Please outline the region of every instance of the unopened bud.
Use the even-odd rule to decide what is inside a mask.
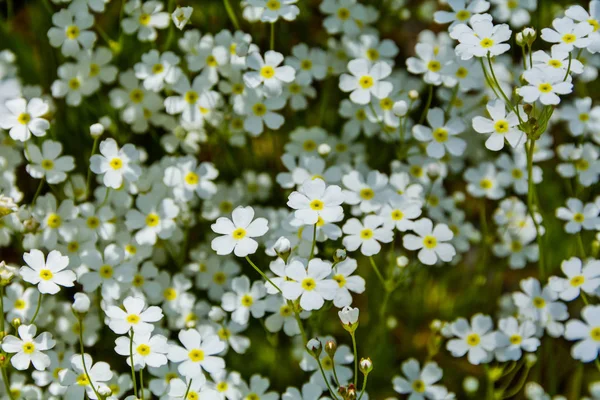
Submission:
[[[291,247],[291,244],[288,238],[282,236],[277,239],[277,240],[273,247],[274,251],[281,257],[290,251]]]
[[[177,7],[175,11],[171,15],[172,20],[175,25],[178,29],[182,30],[188,22],[190,18],[193,11],[193,7]]]
[[[337,350],[337,345],[335,341],[333,340],[328,340],[325,345],[325,351],[332,360],[333,360],[335,354]]]
[[[325,156],[331,153],[331,147],[330,145],[326,143],[323,143],[319,145],[317,149],[319,155],[320,154],[321,156]]]
[[[18,329],[22,322],[20,318],[15,318],[11,321],[11,325],[15,328],[13,329]]]
[[[410,90],[408,93],[408,96],[410,100],[415,101],[420,98],[418,91],[414,90]]]
[[[76,293],[74,296],[74,301],[72,307],[75,312],[80,314],[84,314],[88,312],[90,307],[90,300],[88,296],[86,294],[82,293]]]
[[[355,400],[357,396],[356,391],[356,389],[353,384],[349,384],[347,391],[346,389],[346,394],[344,398],[346,400]]]
[[[18,206],[17,205],[11,197],[5,196],[1,194],[0,195],[0,218],[4,217],[18,210]]]
[[[322,351],[322,345],[321,343],[318,339],[314,338],[310,339],[306,345],[307,351],[317,359],[320,355]]]
[[[344,249],[337,249],[334,254],[334,262],[337,263],[341,262],[345,260],[347,256],[346,250]]]
[[[406,114],[408,110],[408,106],[406,102],[402,100],[395,102],[392,110],[395,115],[399,117],[404,117]]]
[[[2,286],[6,286],[10,284],[15,275],[16,269],[7,265],[4,261],[0,261],[0,285]]]
[[[407,266],[409,262],[409,259],[405,256],[400,256],[396,258],[396,263],[398,267],[403,268]]]
[[[529,354],[525,355],[525,363],[528,368],[530,368],[534,365],[536,364],[537,360],[538,360],[536,355],[532,353],[527,353]]]
[[[90,135],[95,138],[99,137],[100,136],[104,133],[104,126],[100,123],[96,123],[90,126]]]
[[[359,365],[360,370],[364,375],[368,375],[372,370],[373,368],[373,364],[370,358],[368,357],[366,358],[361,358]]]
[[[478,391],[479,387],[479,380],[476,378],[472,376],[467,376],[463,381],[463,388],[465,392],[469,394],[473,394]]]
[[[531,47],[531,46],[536,39],[537,35],[537,33],[535,29],[530,27],[527,27],[523,29],[522,34],[522,39],[527,45]]]
[[[217,306],[213,306],[210,310],[208,315],[211,320],[218,323],[222,321],[226,316],[225,312],[222,308]]]

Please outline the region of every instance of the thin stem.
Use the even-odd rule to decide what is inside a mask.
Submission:
[[[493,67],[493,66],[489,52],[487,57],[491,75],[492,75],[493,80],[505,101],[507,106],[516,114],[521,124],[523,123],[519,113],[518,106],[516,109],[513,105],[511,101],[508,97],[504,92],[497,78],[496,77]]]
[[[31,203],[31,207],[33,207],[34,206],[37,199],[40,194],[45,181],[45,177],[42,177],[39,184],[33,199]]]
[[[2,367],[2,376],[6,392],[11,400],[15,400],[15,399],[11,390],[10,387],[9,379],[5,367]]]
[[[315,358],[317,362],[321,373],[324,380],[331,395],[334,400],[339,400],[337,396],[335,394],[330,385],[330,383],[326,375],[325,374],[320,360],[319,357],[315,357]]]
[[[245,257],[248,262],[261,276],[275,288],[281,293],[282,293],[282,291],[277,285],[272,282],[270,278],[269,278],[252,262],[248,256]]]
[[[143,373],[143,369],[144,368],[140,369],[140,390],[141,400],[144,400],[144,390]]]
[[[270,49],[273,50],[274,50],[275,36],[275,24],[276,23],[272,22],[270,28]]]
[[[91,177],[92,173],[91,168],[88,168],[88,171],[86,181],[86,190],[85,192],[86,198],[89,198],[89,192],[91,180]],[[92,150],[90,157],[91,158],[95,153],[97,149],[100,136],[97,136],[94,140]]]
[[[447,119],[449,116],[453,107],[458,94],[459,88],[459,84],[457,83],[453,89],[452,95],[446,110],[445,113],[445,118]]]
[[[309,258],[309,262],[313,258],[316,244],[316,237],[317,223],[315,223],[313,229],[313,237],[311,249]]]
[[[187,386],[186,391],[184,395],[183,399],[187,399],[188,393],[189,393],[192,382],[192,380],[191,378]]]
[[[364,375],[362,390],[360,396],[359,395],[358,400],[361,400],[366,390],[367,381],[368,375]]]
[[[578,232],[576,236],[577,236],[578,247],[579,249],[580,255],[582,258],[586,258],[586,253],[584,245],[582,238],[582,233],[580,232],[582,231]]]
[[[1,318],[0,325],[0,333],[4,336],[5,323],[4,312],[3,296],[4,292],[4,286],[0,284],[0,320]]]
[[[240,30],[239,24],[237,18],[229,1],[230,0],[223,0],[227,13],[230,19],[236,30]]]
[[[584,291],[580,291],[581,297],[585,305],[589,305],[589,301]]]
[[[36,319],[41,307],[42,299],[43,295],[40,291],[38,298],[38,303],[34,314],[30,322],[30,324],[34,325],[33,324]]]
[[[426,103],[418,123],[420,125],[423,123],[428,112],[428,110],[431,104],[433,95],[433,86],[429,84],[428,91],[428,95]]]
[[[385,280],[382,275],[374,260],[372,256],[370,256],[369,259],[372,266],[378,278],[381,282],[385,289],[387,286]]]
[[[542,239],[539,225],[537,221],[533,205],[534,201],[533,168],[533,152],[535,143],[535,139],[530,139],[528,148],[526,145],[528,178],[528,210],[534,224],[536,230],[539,258],[540,279],[545,279],[544,258],[544,254],[542,248]]]
[[[85,356],[83,341],[84,322],[82,317],[78,316],[79,322],[79,335],[80,349],[82,361],[84,372],[89,383],[93,391],[98,399],[102,399],[95,387],[87,369],[84,354]]]
[[[133,384],[134,394],[137,399],[138,397],[138,393],[134,366],[133,355],[133,340],[134,334],[133,329],[130,329],[130,355],[131,371]]]
[[[353,345],[354,361],[354,382],[355,388],[357,384],[358,366],[358,362],[357,345],[355,336],[355,332],[352,332],[351,335]]]
[[[308,339],[301,320],[299,311],[297,309],[291,300],[288,300],[288,305],[291,306],[294,312],[295,318],[299,327],[300,332],[303,340],[303,344],[306,345],[308,343]]]

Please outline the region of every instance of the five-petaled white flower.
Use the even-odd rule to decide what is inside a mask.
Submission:
[[[67,269],[69,262],[69,257],[62,255],[58,250],[52,250],[45,261],[43,251],[33,249],[28,253],[24,253],[23,258],[28,265],[20,268],[20,275],[25,281],[37,286],[40,293],[45,294],[55,294],[59,292],[60,286],[69,287],[74,287],[74,282],[77,278],[74,272]]]
[[[210,247],[220,255],[226,255],[232,252],[239,257],[245,257],[256,252],[259,244],[252,238],[263,236],[268,230],[268,221],[264,218],[258,218],[254,220],[254,209],[251,207],[243,207],[241,206],[232,211],[232,220],[225,217],[219,217],[215,223],[210,226],[215,233],[222,235],[212,240]]]

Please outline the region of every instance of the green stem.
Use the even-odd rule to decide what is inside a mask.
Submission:
[[[273,50],[274,50],[275,38],[275,22],[272,22],[270,28],[270,49]]]
[[[313,236],[311,249],[309,258],[309,262],[313,258],[316,244],[316,239],[317,223],[315,223],[313,229]]]
[[[33,325],[36,319],[41,307],[42,299],[43,295],[40,291],[39,294],[38,299],[38,303],[34,314],[30,322],[30,324],[32,324]]]
[[[85,375],[93,391],[96,395],[98,399],[102,398],[94,386],[93,382],[90,376],[86,366],[84,354],[85,354],[84,350],[83,339],[84,323],[82,317],[78,316],[79,322],[79,334],[80,350],[82,359],[82,363]]]
[[[144,388],[143,373],[143,369],[144,368],[140,369],[140,388],[141,394],[140,392],[141,398],[141,400],[144,400]]]
[[[366,390],[367,381],[368,375],[364,375],[362,390],[360,396],[359,395],[358,400],[361,400]]]
[[[130,354],[131,372],[133,384],[134,394],[137,399],[138,397],[138,393],[134,366],[133,355],[133,340],[134,334],[133,329],[130,329]]]
[[[387,286],[385,280],[382,275],[374,260],[372,256],[370,256],[369,259],[372,266],[378,278],[382,284],[385,290],[386,289],[387,291]]]
[[[288,305],[292,308],[294,312],[295,318],[299,327],[301,335],[303,340],[303,345],[304,343],[305,347],[308,342],[308,339],[301,320],[299,311],[297,309],[291,300],[288,300]]]
[[[89,198],[89,192],[91,181],[91,177],[92,173],[91,168],[88,168],[88,171],[86,181],[86,192],[85,190],[86,199]],[[97,136],[94,140],[92,150],[90,157],[91,158],[95,153],[97,149],[100,136]]]
[[[230,0],[222,0],[224,1],[224,5],[226,9],[228,15],[230,19],[236,30],[240,30],[239,24],[237,18],[229,1]]]
[[[2,367],[2,376],[5,388],[6,391],[10,399],[11,400],[15,400],[15,399],[11,390],[10,387],[9,379],[6,371],[6,367]]]
[[[577,239],[579,251],[582,258],[586,258],[586,253],[584,245],[582,238],[582,233],[581,231],[577,233]]]
[[[490,54],[488,52],[487,60],[488,58],[488,63],[493,80],[503,98],[506,103],[506,104],[517,116],[521,124],[523,123],[519,113],[518,106],[516,109],[513,105],[511,101],[508,97],[504,92],[497,78],[496,77],[493,67]]]
[[[43,177],[40,181],[40,182],[37,189],[33,199],[31,203],[31,207],[33,207],[34,206],[37,199],[40,194],[45,181],[45,177]]]
[[[282,290],[275,284],[252,262],[248,256],[245,257],[248,262],[261,276],[275,288],[281,293],[282,293]]]
[[[358,366],[358,362],[357,345],[355,336],[355,332],[352,332],[351,335],[353,345],[354,361],[354,384],[355,388],[357,384]],[[386,294],[388,293],[390,292],[386,292]]]
[[[5,327],[4,306],[3,302],[4,286],[0,284],[0,319],[1,317],[0,324],[0,335],[1,333],[3,338],[5,333],[4,331]]]
[[[315,359],[317,362],[321,373],[324,380],[331,395],[334,400],[339,400],[338,398],[335,394],[330,385],[330,383],[325,374],[320,360],[319,357],[315,357]],[[333,359],[332,362],[333,364]]]
[[[541,280],[545,280],[544,255],[542,245],[542,239],[539,224],[537,221],[534,209],[534,194],[533,169],[533,152],[535,143],[535,139],[530,139],[528,148],[526,145],[528,178],[528,210],[534,224],[536,231],[539,256],[539,271]]]
[[[188,394],[192,383],[192,379],[191,378],[186,389],[186,391],[184,395],[183,399],[187,399]]]
[[[420,125],[424,122],[430,106],[432,101],[433,93],[433,86],[429,84],[428,89],[428,95],[426,103],[419,120],[418,124]]]

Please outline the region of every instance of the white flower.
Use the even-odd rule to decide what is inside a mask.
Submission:
[[[556,211],[556,217],[562,220],[568,221],[565,225],[565,231],[568,233],[573,234],[581,231],[582,228],[586,230],[597,230],[600,226],[600,217],[599,219],[600,210],[595,203],[588,203],[584,205],[579,199],[573,198],[569,198],[566,203],[567,207],[559,207]]]
[[[60,286],[69,287],[73,287],[77,277],[73,271],[67,269],[69,262],[69,257],[63,256],[58,250],[52,250],[48,255],[47,260],[44,259],[44,254],[39,250],[33,249],[28,253],[24,253],[23,258],[28,266],[22,266],[19,272],[21,276],[25,281],[37,286],[40,293],[45,294],[55,294],[59,292]]]
[[[421,208],[421,204],[419,201],[409,200],[407,196],[395,196],[390,199],[389,204],[384,205],[379,212],[380,217],[384,218],[386,226],[400,230],[398,231],[404,232],[412,228],[414,220],[420,216],[422,212]]]
[[[143,299],[130,296],[123,299],[123,308],[115,306],[109,306],[106,310],[106,314],[109,320],[108,325],[116,334],[124,334],[132,330],[136,334],[143,334],[152,332],[155,329],[153,323],[162,319],[163,315],[161,308],[156,306],[151,306],[144,310],[146,304]]]
[[[327,186],[322,179],[318,178],[313,180],[309,179],[302,184],[300,191],[295,191],[290,194],[287,205],[291,208],[296,210],[293,215],[307,225],[313,225],[322,222],[328,223],[333,222],[337,222],[343,219],[343,210],[341,206],[344,200],[341,188],[335,185]]]
[[[307,269],[301,262],[296,263],[292,263],[286,267],[285,272],[287,279],[283,283],[281,289],[285,298],[289,300],[295,300],[301,298],[299,303],[302,309],[309,311],[320,309],[324,304],[324,300],[333,300],[336,292],[337,285],[335,281],[328,278],[332,270],[332,266],[330,262],[315,258],[309,261]]]
[[[90,303],[90,298],[84,293],[76,293],[74,296],[74,301],[72,306],[73,310],[74,310],[79,313],[87,313],[89,310],[91,302]]]
[[[213,181],[217,178],[219,172],[211,162],[203,162],[198,165],[196,159],[191,157],[186,157],[177,162],[175,166],[165,168],[165,175],[163,180],[166,185],[174,188],[173,192],[176,198],[180,200],[189,201],[193,199],[195,193],[202,199],[207,199],[213,196],[217,191],[217,187]]]
[[[569,62],[569,52],[565,51],[557,46],[553,46],[549,56],[545,51],[541,50],[534,52],[532,57],[533,67],[556,69],[561,70],[565,75],[570,66],[571,74],[581,74],[585,70],[583,65],[578,59],[572,58]]]
[[[168,363],[166,355],[169,350],[169,346],[167,342],[167,338],[161,335],[155,335],[153,337],[149,331],[144,333],[135,333],[132,340],[130,337],[124,336],[118,337],[116,340],[115,352],[120,355],[125,356],[128,365],[131,365],[131,354],[132,354],[134,366],[138,368],[145,368],[146,366],[156,368]]]
[[[442,378],[443,370],[434,362],[429,362],[425,364],[422,371],[418,361],[414,359],[410,359],[402,363],[402,371],[407,379],[396,375],[392,381],[393,387],[396,392],[402,394],[410,394],[409,399],[413,400],[436,399],[442,399],[441,395],[444,391],[443,387],[439,385],[434,384]]]
[[[123,178],[129,182],[135,182],[141,174],[141,170],[137,163],[139,159],[139,154],[134,145],[128,143],[120,149],[114,139],[110,138],[101,142],[99,148],[101,155],[95,154],[90,159],[90,169],[95,173],[103,176],[104,185],[110,188],[116,189],[120,188],[123,183]]]
[[[516,318],[512,317],[500,319],[498,323],[499,333],[497,336],[498,346],[496,350],[496,356],[497,360],[503,362],[511,360],[518,361],[522,356],[522,350],[529,352],[535,352],[540,345],[540,340],[535,337],[537,328],[534,323],[528,320],[523,321],[520,325]]]
[[[157,37],[157,33],[156,29],[163,29],[169,26],[169,13],[161,11],[164,6],[162,2],[156,1],[147,1],[143,3],[139,0],[130,0],[125,6],[124,10],[130,16],[123,19],[121,23],[123,29],[125,33],[130,34],[137,32],[137,38],[141,41],[155,41]]]
[[[280,17],[287,21],[291,21],[295,20],[300,11],[298,7],[294,4],[299,0],[249,0],[248,3],[252,6],[262,10],[260,17],[261,22],[275,23]]]
[[[243,76],[244,82],[251,88],[258,88],[262,83],[265,94],[269,97],[276,97],[282,94],[282,82],[289,83],[295,79],[295,70],[289,66],[280,66],[284,59],[283,54],[270,50],[265,53],[264,60],[259,52],[252,52],[246,57],[247,67],[253,71],[246,72]]]
[[[202,333],[195,329],[181,330],[178,336],[180,341],[184,347],[177,345],[170,345],[168,353],[168,359],[174,363],[179,363],[178,370],[180,374],[191,379],[197,379],[203,376],[203,369],[211,374],[217,373],[221,371],[225,368],[225,363],[223,359],[214,355],[221,353],[225,348],[225,343],[215,335],[208,332]]]
[[[514,149],[520,144],[525,142],[526,138],[525,134],[518,128],[520,124],[519,120],[516,114],[512,111],[507,114],[504,102],[498,99],[488,102],[486,107],[491,119],[479,116],[474,117],[472,123],[473,128],[476,132],[489,135],[485,145],[489,150],[496,151],[503,150],[505,139]],[[528,116],[523,112],[520,112],[526,122]]]
[[[590,43],[591,39],[587,36],[594,31],[594,27],[586,21],[584,22],[575,23],[571,18],[567,17],[553,19],[552,25],[554,29],[548,28],[541,29],[541,37],[544,41],[557,44],[557,46],[560,50],[569,52],[573,50],[575,47],[580,49],[587,47]]]
[[[285,121],[283,116],[275,112],[283,108],[285,104],[285,99],[281,96],[265,98],[261,90],[248,90],[247,96],[243,99],[234,101],[234,110],[240,114],[246,116],[243,125],[244,130],[253,136],[259,136],[264,130],[264,125],[273,130],[279,129]]]
[[[449,262],[456,254],[454,247],[448,243],[443,243],[450,241],[454,236],[452,231],[444,224],[437,224],[434,229],[433,223],[430,219],[424,218],[414,222],[412,229],[418,236],[412,234],[408,234],[403,237],[403,246],[409,250],[420,250],[418,254],[418,258],[423,264],[432,265],[436,263],[438,258],[445,262]]]
[[[180,58],[170,51],[165,52],[161,55],[158,51],[153,49],[147,53],[143,54],[141,58],[142,62],[135,64],[134,68],[135,72],[135,77],[144,81],[143,85],[145,89],[157,92],[163,89],[165,83],[172,85],[176,83],[179,78],[180,70],[177,66],[180,62]]]
[[[142,245],[147,244],[155,244],[158,238],[163,239],[167,239],[171,237],[176,227],[174,219],[178,216],[180,209],[171,198],[163,198],[164,191],[159,188],[148,193],[138,196],[136,200],[136,205],[138,209],[132,209],[127,212],[125,222],[128,229],[133,230],[138,230],[135,235],[137,242]]]
[[[486,12],[490,7],[489,1],[481,0],[475,0],[468,2],[464,0],[449,0],[448,3],[452,11],[436,11],[433,16],[435,23],[444,24],[451,22],[451,25],[447,28],[450,32],[457,24],[466,24],[472,15]]]
[[[263,318],[265,311],[265,302],[263,299],[266,293],[265,286],[261,281],[255,281],[250,287],[250,279],[246,276],[233,278],[231,285],[233,292],[228,292],[222,295],[221,306],[225,311],[232,312],[231,319],[235,322],[241,325],[247,325],[250,313],[255,318]]]
[[[481,314],[477,314],[472,317],[470,326],[466,319],[462,318],[458,319],[450,325],[450,330],[453,336],[457,336],[457,339],[452,339],[448,341],[446,347],[454,357],[461,357],[468,353],[468,361],[472,364],[477,365],[482,363],[486,363],[491,361],[497,342],[497,337],[496,332],[492,331],[493,325],[492,320],[489,316],[485,316]]]
[[[468,168],[464,175],[465,179],[468,183],[467,190],[473,197],[485,197],[496,200],[504,197],[505,192],[498,178],[495,166],[492,163],[486,162],[481,164],[480,164],[478,168]]]
[[[178,29],[182,30],[188,22],[191,17],[192,11],[193,13],[193,8],[188,6],[189,7],[179,7],[179,5],[171,15],[171,18],[173,22]]]
[[[338,315],[343,325],[352,325],[358,322],[359,314],[359,309],[357,308],[353,308],[348,306],[344,306],[343,310],[338,311]]]
[[[356,218],[349,219],[341,229],[346,235],[343,240],[343,244],[346,249],[350,251],[355,251],[360,247],[362,254],[366,256],[372,256],[381,252],[381,246],[379,242],[388,243],[393,240],[393,232],[390,227],[384,226],[384,219],[375,215],[368,215],[364,218],[362,223]]]
[[[37,329],[35,325],[20,325],[18,329],[18,338],[11,335],[6,336],[2,342],[2,350],[8,353],[16,353],[11,358],[11,364],[18,370],[26,370],[32,363],[35,369],[41,371],[46,369],[51,363],[49,356],[42,352],[53,348],[56,345],[50,333],[45,332],[35,337]]]
[[[571,93],[573,88],[570,75],[565,78],[565,73],[561,70],[535,67],[524,72],[523,77],[528,81],[529,85],[518,88],[517,92],[523,99],[527,103],[533,103],[538,100],[545,105],[556,105],[560,103],[560,97],[557,95],[565,95]]]
[[[381,99],[385,98],[392,92],[393,88],[392,83],[382,80],[389,76],[392,70],[389,64],[382,62],[371,63],[370,61],[363,59],[350,60],[347,67],[350,74],[343,74],[340,76],[339,87],[343,92],[350,92],[350,100],[357,104],[368,104],[371,100],[371,96]]]
[[[433,158],[440,159],[446,155],[446,151],[455,156],[461,156],[466,148],[466,142],[462,139],[454,137],[464,131],[465,127],[464,123],[459,118],[453,118],[446,122],[443,111],[439,108],[433,108],[428,111],[427,118],[430,127],[419,125],[415,125],[412,130],[414,137],[418,140],[424,142],[428,142],[426,150],[428,155]]]
[[[71,368],[64,368],[58,372],[60,384],[68,388],[64,397],[71,399],[78,399],[82,398],[86,395],[93,400],[97,399],[94,388],[99,391],[108,389],[107,382],[112,379],[113,375],[109,365],[105,362],[98,362],[94,364],[92,358],[89,354],[75,354],[70,357]]]
[[[332,273],[332,279],[337,282],[338,286],[333,302],[336,307],[344,307],[349,306],[352,302],[352,297],[351,292],[359,294],[365,292],[365,279],[358,275],[351,275],[357,270],[357,260],[350,258],[346,258],[345,260],[337,263],[334,265]]]
[[[26,167],[27,172],[34,178],[38,179],[45,178],[49,184],[56,184],[67,180],[67,173],[75,168],[73,156],[59,156],[62,151],[62,146],[60,142],[49,140],[44,140],[41,151],[36,145],[29,145],[25,154],[27,159],[30,163]]]
[[[574,358],[583,362],[590,362],[597,359],[600,348],[600,306],[588,305],[582,309],[581,313],[583,320],[571,320],[566,323],[565,339],[579,342],[571,348],[571,353]]]
[[[258,218],[253,221],[254,215],[254,210],[251,206],[246,207],[238,206],[232,213],[232,220],[225,217],[219,217],[215,223],[211,225],[211,229],[216,233],[222,235],[212,240],[210,247],[220,255],[226,255],[232,252],[239,257],[245,257],[256,252],[259,244],[252,238],[263,236],[268,230],[268,221],[264,218]]]
[[[40,137],[45,136],[47,131],[50,127],[50,123],[45,119],[41,117],[47,113],[49,109],[48,103],[39,98],[34,98],[28,101],[22,98],[18,98],[7,101],[4,105],[6,112],[0,114],[0,128],[8,130],[12,139],[24,142],[30,139],[31,134]],[[4,109],[0,106],[0,111]]]
[[[588,294],[592,295],[600,285],[600,261],[596,260],[590,260],[582,268],[582,262],[579,258],[573,257],[562,262],[561,269],[567,278],[552,276],[549,280],[549,285],[551,289],[558,293],[559,298],[566,301],[571,301],[579,297],[581,290]]]
[[[92,27],[94,23],[94,17],[85,10],[78,9],[75,7],[63,8],[52,16],[52,21],[55,26],[50,29],[47,34],[51,45],[54,47],[61,47],[61,51],[64,56],[74,56],[83,49],[88,49],[92,48],[96,39],[96,33],[87,29]]]
[[[450,32],[450,36],[460,42],[455,49],[457,55],[463,60],[471,59],[473,56],[478,57],[497,56],[506,52],[510,49],[510,45],[504,42],[510,39],[511,32],[507,24],[494,25],[489,14],[482,15],[474,15],[469,21],[471,28],[466,24],[462,24],[458,25]]]
[[[442,83],[442,69],[449,61],[444,51],[440,52],[438,47],[434,47],[431,43],[418,43],[415,47],[415,51],[418,57],[411,57],[407,59],[406,63],[408,71],[414,74],[424,74],[423,79],[425,83],[438,86]]]

